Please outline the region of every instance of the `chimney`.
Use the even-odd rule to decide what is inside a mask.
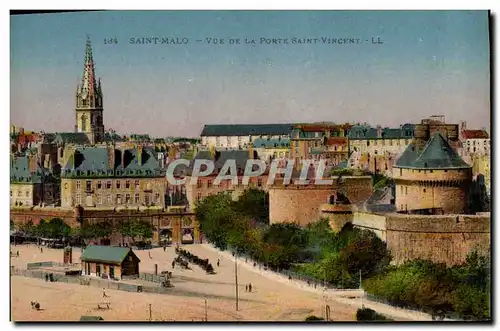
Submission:
[[[28,157],[28,169],[30,173],[35,173],[37,169],[37,156],[32,154],[31,153]]]
[[[107,148],[107,155],[108,161],[107,165],[109,169],[114,169],[115,167],[115,150],[113,145],[108,145]]]
[[[121,164],[124,169],[126,166],[126,162],[125,164],[126,159],[125,155],[127,150],[126,149],[122,149],[121,152]]]
[[[138,147],[137,145],[137,151],[138,165],[141,166],[143,165],[143,147],[139,145]]]
[[[377,125],[377,136],[378,138],[382,138],[382,129],[381,125]]]

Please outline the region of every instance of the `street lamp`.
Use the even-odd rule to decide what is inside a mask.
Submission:
[[[208,322],[207,307],[207,300],[205,297],[204,301],[205,305],[205,322]]]
[[[235,254],[235,292],[236,298],[235,296],[236,303],[235,301],[236,307],[236,311],[240,310],[239,309],[239,305],[238,300],[239,302],[238,281],[237,264],[237,259],[238,257],[236,252]]]

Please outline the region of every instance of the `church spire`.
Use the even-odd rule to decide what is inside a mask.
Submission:
[[[82,79],[81,89],[83,93],[89,96],[92,101],[97,94],[96,91],[97,86],[96,85],[95,66],[92,53],[92,46],[91,41],[89,36],[87,36],[86,49],[85,53],[84,66],[84,70],[83,74]]]

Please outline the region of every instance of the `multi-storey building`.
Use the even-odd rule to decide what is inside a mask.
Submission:
[[[99,147],[77,147],[67,157],[67,161],[61,171],[61,186],[62,206],[68,208],[80,205],[86,208],[91,207],[106,208],[152,206],[165,206],[165,190],[166,186],[164,173],[160,171],[154,152],[151,148],[144,148],[140,146],[135,149],[118,149],[110,145],[105,148]]]
[[[228,125],[205,125],[201,133],[201,145],[207,148],[240,149],[245,149],[257,139],[289,139],[293,124],[238,124],[232,125]]]
[[[257,158],[253,150],[249,150],[207,151],[199,151],[194,160],[200,159],[214,161],[214,170],[209,176],[198,177],[196,183],[191,185],[192,176],[186,176],[186,193],[189,204],[190,210],[193,211],[197,202],[208,196],[217,194],[221,192],[227,192],[232,195],[233,199],[237,199],[245,190],[251,187],[262,189],[267,189],[267,172],[260,176],[250,178],[248,184],[243,183],[243,176],[246,166],[247,160]],[[235,160],[237,172],[238,184],[234,183],[230,180],[222,180],[217,186],[215,181],[223,166],[227,160]]]
[[[258,138],[253,143],[253,150],[257,152],[259,158],[267,163],[271,162],[273,160],[285,160],[289,158],[290,144],[290,139],[262,139]]]
[[[313,124],[298,124],[294,126],[291,136],[290,152],[291,158],[295,160],[295,166],[297,170],[301,165],[301,160],[315,160],[324,159],[327,166],[335,166],[348,159],[348,141],[347,134],[351,126],[348,124],[341,125],[324,123],[317,123]]]
[[[404,152],[406,148],[411,142],[414,136],[414,124],[405,124],[397,128],[382,128],[380,125],[375,128],[365,125],[358,125],[353,126],[349,132],[349,150],[351,155],[352,165],[354,164],[359,168],[366,169],[372,172],[390,172],[395,160]]]
[[[40,163],[36,154],[29,154],[21,156],[17,156],[11,155],[10,160],[10,204],[13,206],[59,205],[60,193],[59,191],[60,185],[58,178],[54,176],[48,167],[44,167]]]
[[[488,133],[484,129],[476,130],[471,130],[466,128],[466,122],[461,122],[460,129],[460,139],[462,143],[464,155],[490,155],[491,148],[490,145],[490,138]]]

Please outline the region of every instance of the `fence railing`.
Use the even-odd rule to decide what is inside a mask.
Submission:
[[[101,288],[131,292],[140,292],[164,294],[169,292],[169,288],[167,287],[130,284],[117,281],[101,279],[92,277],[80,276],[68,276],[61,274],[55,274],[47,271],[31,269],[20,269],[13,267],[11,269],[11,275],[33,278],[36,278],[46,280],[46,276],[52,275],[53,281],[72,284],[76,284]],[[155,276],[154,274],[149,276]]]

